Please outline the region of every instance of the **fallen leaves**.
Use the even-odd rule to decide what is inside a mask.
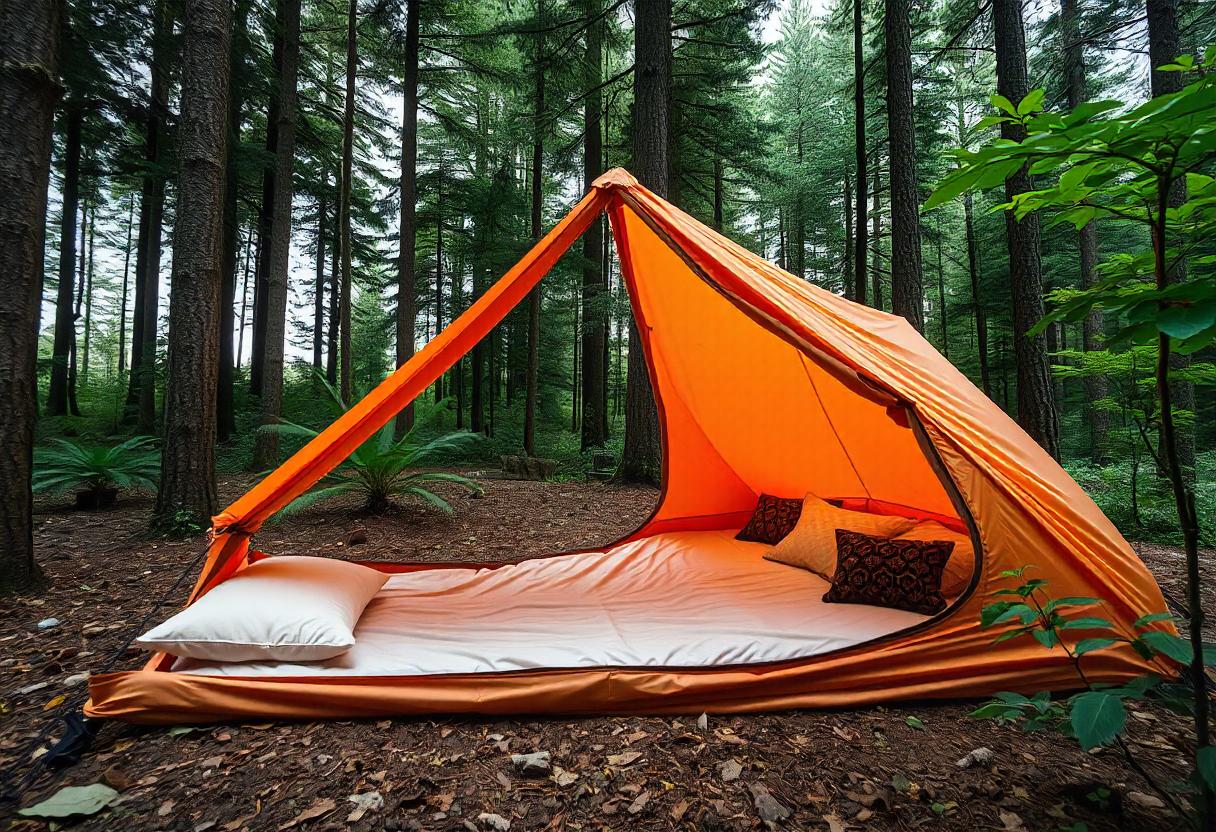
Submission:
[[[334,800],[330,798],[316,798],[309,807],[289,821],[278,827],[281,830],[292,828],[306,821],[312,820],[323,816],[331,812],[336,808],[336,804]]]
[[[87,786],[71,786],[63,787],[46,799],[30,807],[19,810],[18,814],[24,817],[51,819],[94,815],[109,806],[118,796],[118,791],[102,782]]]
[[[791,816],[792,810],[776,799],[765,785],[758,783],[751,783],[749,787],[755,807],[762,821],[768,824],[774,824]]]
[[[640,752],[630,751],[619,754],[608,755],[606,759],[609,766],[620,768],[628,766],[637,761],[643,756]]]

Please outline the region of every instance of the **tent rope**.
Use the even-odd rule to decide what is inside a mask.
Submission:
[[[0,796],[0,802],[17,804],[37,780],[49,769],[59,771],[77,763],[89,749],[103,721],[83,716],[83,706],[88,697],[87,684],[85,690],[73,696],[65,705],[65,715],[46,724],[26,746],[29,755],[47,741],[57,726],[63,725],[63,734],[50,750],[33,761],[28,771],[22,776],[17,776],[24,760],[29,758],[27,754],[22,754],[3,778],[5,785]],[[101,666],[97,673],[108,673],[123,658],[133,641],[146,630],[149,623],[197,566],[207,551],[206,547],[193,559],[187,563],[173,584],[156,602],[136,626],[131,629],[120,645]]]

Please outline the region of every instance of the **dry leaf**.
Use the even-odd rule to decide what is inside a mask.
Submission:
[[[43,707],[44,711],[53,709],[59,706],[65,701],[66,697],[64,694],[59,694],[47,702]]]
[[[634,815],[638,814],[644,810],[649,801],[651,794],[650,790],[644,790],[636,797],[628,808],[629,814]]]
[[[310,806],[294,818],[278,828],[281,830],[291,828],[306,821],[318,818],[332,811],[336,808],[336,804],[334,800],[329,798],[317,798]]]
[[[846,826],[839,816],[831,814],[821,816],[821,819],[827,824],[829,832],[845,832]]]
[[[670,813],[672,818],[677,821],[681,820],[688,810],[690,806],[689,802],[685,799],[682,799],[672,808]]]
[[[160,817],[166,817],[173,811],[175,804],[175,800],[170,799],[163,802],[158,808],[156,814]]]
[[[607,755],[607,761],[610,766],[619,767],[628,766],[642,757],[642,753],[630,751],[614,755]]]

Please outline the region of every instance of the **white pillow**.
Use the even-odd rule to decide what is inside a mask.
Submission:
[[[284,556],[260,560],[208,592],[187,608],[135,640],[140,646],[181,657],[226,662],[278,660],[283,661],[309,661],[327,659],[342,654],[355,644],[353,629],[366,606],[388,580],[389,575],[361,565],[320,557]]]

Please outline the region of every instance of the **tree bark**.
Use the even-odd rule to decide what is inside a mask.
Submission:
[[[635,41],[634,104],[632,135],[634,172],[641,184],[663,198],[669,193],[669,118],[672,101],[671,0],[649,0],[635,6]],[[629,331],[624,450],[615,478],[619,481],[658,483],[661,477],[661,435],[657,409],[638,322],[635,316]]]
[[[867,297],[866,277],[868,273],[867,263],[869,242],[867,238],[868,222],[868,197],[866,185],[868,177],[865,119],[866,115],[864,92],[864,60],[863,47],[864,29],[862,0],[853,0],[853,34],[855,169],[857,183],[856,194],[856,236],[854,242],[854,264],[855,286],[854,301],[865,304]]]
[[[608,438],[608,415],[606,411],[606,368],[604,358],[608,339],[607,288],[604,274],[602,221],[598,219],[588,227],[583,237],[582,322],[581,363],[581,448],[604,447]],[[586,0],[585,14],[595,20],[586,31],[585,87],[593,91],[584,99],[584,191],[603,173],[602,98],[598,88],[601,82],[604,25],[599,16],[602,10],[602,0]]]
[[[84,274],[83,291],[82,295],[84,310],[82,325],[83,341],[80,362],[80,377],[84,384],[88,383],[90,363],[92,320],[92,303],[93,299],[96,205],[86,205],[85,214],[87,221],[87,264]]]
[[[265,336],[261,404],[261,424],[265,426],[277,423],[281,414],[283,389],[286,328],[286,313],[289,285],[294,159],[297,115],[297,90],[300,47],[300,20],[301,0],[276,0],[276,22],[282,33],[283,50],[278,87],[277,153],[275,163],[273,216],[269,264],[266,280]],[[259,470],[274,467],[278,461],[278,433],[260,429],[256,434],[253,455],[255,468]]]
[[[156,433],[156,358],[162,230],[166,175],[164,170],[163,149],[166,115],[168,111],[168,41],[172,28],[170,0],[156,0],[153,10],[149,72],[149,86],[144,156],[146,168],[141,187],[139,235],[136,254],[136,288],[133,318],[131,372],[127,402],[128,412],[134,412],[137,432],[150,435]]]
[[[326,227],[328,174],[323,171],[320,191],[317,202],[316,270],[314,289],[313,331],[312,334],[313,346],[312,367],[319,372],[324,366],[325,297],[326,283]]]
[[[884,20],[886,47],[887,92],[886,96],[890,160],[891,256],[891,278],[892,312],[903,317],[920,333],[924,330],[923,276],[916,166],[909,0],[886,0]]]
[[[415,266],[416,218],[417,134],[420,0],[406,0],[406,37],[403,76],[403,115],[401,137],[402,165],[400,179],[400,204],[397,313],[396,318],[396,362],[399,367],[413,357],[417,309]],[[414,422],[414,411],[412,402],[404,408],[396,419],[396,432],[400,436],[412,429]]]
[[[1178,23],[1178,0],[1146,0],[1147,23],[1149,42],[1149,58],[1151,66],[1151,92],[1153,97],[1174,93],[1182,89],[1186,81],[1184,73],[1159,71],[1155,68],[1171,62],[1183,53]],[[1193,430],[1181,425],[1176,436],[1177,454],[1187,482],[1193,484],[1195,473],[1195,447]],[[1174,379],[1171,383],[1171,401],[1176,409],[1195,412],[1195,384]],[[1175,257],[1166,275],[1168,285],[1186,282],[1188,269],[1185,258]],[[1169,208],[1177,208],[1187,201],[1188,196],[1185,178],[1180,177],[1173,182],[1169,194]],[[1171,353],[1171,370],[1175,375],[1189,364],[1189,356]],[[1164,458],[1165,454],[1162,446],[1157,456]]]
[[[256,232],[251,226],[246,235],[241,296],[241,309],[239,315],[235,365],[237,371],[241,369],[249,299],[249,285],[251,274],[251,263],[256,263],[257,254],[253,254],[253,258],[251,262],[251,253],[254,249],[253,242]],[[256,249],[260,249],[260,238]]]
[[[68,412],[75,417],[81,415],[77,395],[78,349],[76,323],[81,317],[81,307],[85,293],[85,273],[87,257],[87,243],[89,208],[86,200],[80,212],[81,219],[79,232],[80,250],[78,261],[77,285],[74,295],[74,306],[72,310],[72,321],[69,337],[69,353],[67,383]]]
[[[282,80],[284,76],[285,24],[281,0],[275,0],[275,17],[272,41],[272,67],[274,75],[269,85],[265,141],[265,159],[262,170],[262,185],[258,216],[258,228],[261,245],[256,263],[251,346],[250,377],[250,394],[262,397],[267,358],[266,354],[269,301],[268,295],[274,245],[275,217],[279,152],[279,131],[282,123],[281,112]]]
[[[443,327],[443,296],[444,262],[443,217],[443,168],[441,164],[439,172],[436,202],[435,280],[435,292],[434,296],[435,310],[435,331],[436,337]],[[445,394],[444,385],[444,377],[441,373],[435,381],[434,390],[434,399],[437,404],[443,400]]]
[[[338,211],[335,207],[332,229],[329,286],[329,297],[327,318],[326,379],[332,385],[338,385],[338,346],[340,339],[339,329],[340,315],[340,275],[341,271],[340,258],[340,234],[338,230]],[[340,190],[340,181],[335,181],[335,188]]]
[[[855,299],[856,295],[853,270],[854,262],[852,246],[854,240],[853,197],[851,176],[846,165],[843,181],[844,192],[843,197],[843,208],[845,229],[844,250],[842,261],[842,287],[845,297]]]
[[[531,235],[534,243],[540,241],[543,203],[543,122],[545,102],[545,72],[544,35],[538,33],[535,57],[535,81],[533,139],[531,175]],[[541,285],[539,281],[530,291],[528,299],[527,338],[527,353],[525,375],[524,453],[528,456],[535,456],[535,426],[538,391],[541,296]],[[538,21],[544,22],[544,0],[537,0]]]
[[[1066,47],[1064,51],[1065,73],[1069,109],[1075,109],[1088,99],[1086,71],[1077,0],[1060,0],[1060,18],[1062,34]],[[1090,373],[1084,379],[1087,421],[1090,427],[1090,457],[1095,462],[1101,464],[1107,460],[1106,448],[1110,424],[1109,414],[1095,405],[1109,395],[1106,376]],[[1095,282],[1094,270],[1097,262],[1097,223],[1091,222],[1080,230],[1078,237],[1081,289],[1091,289]],[[1102,350],[1103,314],[1096,306],[1082,321],[1082,349],[1086,352]]]
[[[875,250],[871,272],[873,307],[880,310],[884,309],[884,297],[880,258],[877,253],[881,238],[881,166],[880,161],[874,165],[872,232],[873,243]]]
[[[216,511],[214,459],[215,395],[218,372],[217,344],[222,258],[222,226],[225,166],[227,149],[226,133],[231,11],[229,0],[186,0],[182,56],[182,109],[178,135],[179,174],[170,304],[169,354],[165,414],[165,441],[155,513],[159,526],[180,529],[183,513],[202,525]]]
[[[57,295],[52,353],[52,364],[46,411],[47,416],[67,415],[69,408],[69,362],[74,336],[74,311],[73,300],[75,279],[77,236],[76,221],[79,208],[79,172],[83,110],[79,102],[72,101],[65,104],[63,117],[64,131],[64,164]]]
[[[340,389],[343,400],[349,404],[353,393],[353,370],[351,350],[352,261],[351,252],[351,183],[353,163],[353,138],[355,107],[355,85],[358,61],[357,48],[357,0],[350,0],[348,7],[347,24],[345,96],[343,118],[342,163],[339,200],[339,239],[341,263],[341,280],[339,306],[340,374]]]
[[[0,147],[0,267],[0,302],[6,314],[0,315],[0,557],[0,595],[27,587],[42,577],[34,556],[31,480],[37,404],[37,347],[43,277],[46,212],[55,108],[59,95],[59,71],[62,4],[57,0],[0,4],[0,53],[6,57],[0,72],[0,123],[5,124],[6,138]]]
[[[130,285],[130,266],[133,238],[134,216],[134,192],[129,195],[129,210],[127,226],[126,242],[124,248],[124,261],[123,278],[120,299],[118,340],[117,351],[118,366],[117,371],[120,376],[126,371],[127,313],[129,289]]]
[[[1017,381],[1017,419],[1022,428],[1053,457],[1059,458],[1059,427],[1045,335],[1030,335],[1029,331],[1044,315],[1043,292],[1040,253],[1040,226],[1037,214],[1031,213],[1018,222],[1010,210],[1005,217],[1010,266],[1010,281]],[[1020,0],[992,0],[996,53],[998,92],[1016,106],[1028,93],[1026,45]],[[1024,168],[1005,180],[1006,200],[1033,188],[1029,171]],[[1002,139],[1020,142],[1025,136],[1025,129],[1019,124],[1006,123],[1001,126]]]
[[[239,174],[236,148],[240,147],[244,89],[243,79],[245,55],[248,49],[247,34],[247,20],[250,9],[250,0],[240,0],[234,7],[235,15],[233,39],[229,65],[230,87],[227,115],[228,157],[226,163],[225,194],[223,229],[224,233],[219,335],[219,362],[217,392],[217,440],[222,443],[229,441],[235,431],[234,394],[234,335],[236,291],[240,241],[238,194]]]

